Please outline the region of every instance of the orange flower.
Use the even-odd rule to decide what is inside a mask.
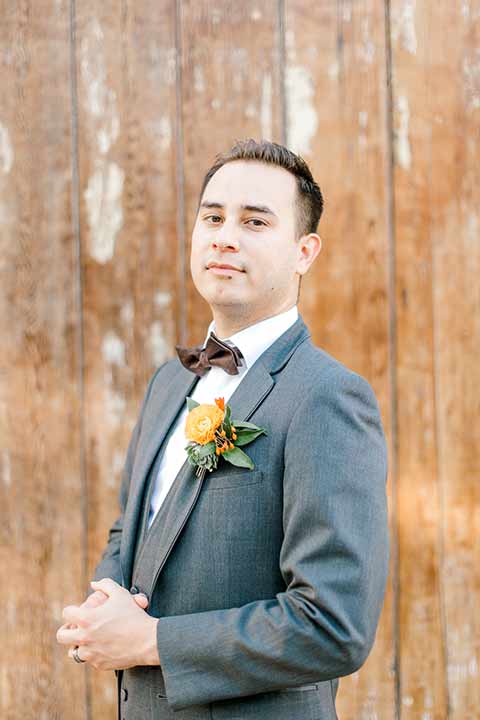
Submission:
[[[216,405],[208,404],[201,404],[193,408],[189,413],[186,420],[185,433],[186,438],[199,444],[204,445],[215,439],[215,432],[222,423],[224,418],[224,413],[223,408],[220,408],[216,400]]]
[[[215,398],[215,403],[223,412],[225,409],[225,405],[223,396],[218,398]]]

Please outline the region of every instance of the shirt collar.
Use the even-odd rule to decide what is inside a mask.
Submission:
[[[298,306],[294,305],[289,309],[283,312],[253,324],[233,334],[227,338],[221,338],[233,342],[241,351],[245,359],[247,368],[250,368],[261,354],[297,320],[298,316]],[[203,345],[205,346],[211,331],[215,332],[215,322],[213,318],[209,325],[208,330]]]

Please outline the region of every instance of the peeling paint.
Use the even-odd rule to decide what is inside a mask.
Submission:
[[[113,258],[115,243],[115,238],[123,223],[123,213],[121,201],[124,178],[124,171],[112,162],[106,165],[104,169],[100,168],[90,177],[88,185],[84,193],[90,230],[89,239],[89,251],[92,257],[100,263],[105,263]]]
[[[411,166],[411,151],[409,137],[409,106],[407,97],[403,95],[399,95],[396,102],[398,115],[398,128],[395,134],[395,154],[398,164],[407,171]]]
[[[359,127],[360,128],[358,138],[358,143],[360,148],[364,149],[368,143],[368,139],[367,135],[366,130],[368,123],[368,111],[359,111],[358,117]]]
[[[11,460],[8,452],[5,448],[2,452],[2,478],[3,482],[6,487],[11,487]]]
[[[152,324],[150,330],[149,343],[152,361],[155,366],[158,366],[167,360],[169,355],[169,346],[165,339],[163,328],[161,323],[157,321]]]
[[[221,9],[217,7],[210,7],[209,10],[209,18],[213,25],[214,24],[218,24],[223,19]]]
[[[244,112],[245,116],[249,118],[255,118],[257,115],[258,110],[254,103],[248,103],[245,107]]]
[[[125,344],[117,334],[113,331],[108,331],[104,337],[102,343],[102,355],[105,362],[122,367],[126,366],[125,355]]]
[[[272,79],[270,74],[267,73],[263,76],[262,87],[261,107],[260,116],[262,137],[269,140],[272,136]]]
[[[120,125],[118,116],[112,116],[110,126],[100,128],[97,133],[97,141],[99,149],[102,154],[106,154],[118,137],[119,133]]]
[[[170,119],[166,116],[162,116],[158,124],[158,141],[159,147],[162,151],[166,151],[171,147],[172,137],[172,129]]]
[[[480,49],[476,48],[473,52],[473,57],[466,56],[463,61],[463,68],[464,84],[466,99],[465,97],[466,103],[468,109],[476,109],[480,108]]]
[[[80,70],[85,89],[85,104],[86,110],[95,121],[97,142],[98,148],[102,154],[106,154],[119,136],[120,124],[115,91],[108,87],[106,65],[104,53],[105,40],[103,31],[97,19],[93,18],[85,32],[80,48]]]
[[[290,29],[285,31],[285,47],[288,53],[288,60],[294,62],[295,60],[296,53],[295,46],[295,39],[294,32]]]
[[[13,165],[14,152],[8,128],[0,122],[0,172],[6,175],[10,172]]]
[[[160,308],[164,308],[171,304],[172,300],[172,294],[167,291],[157,291],[155,294],[154,299],[156,306]]]
[[[196,64],[193,69],[194,90],[198,93],[203,93],[206,87],[204,78],[203,69],[200,65]]]
[[[365,17],[361,22],[361,29],[362,43],[360,46],[359,58],[368,64],[373,64],[375,57],[375,43],[371,40],[370,31],[369,18]]]
[[[120,311],[120,315],[122,322],[129,326],[130,326],[133,320],[134,316],[134,309],[132,300],[127,300],[122,306]]]
[[[115,487],[117,486],[117,482],[123,470],[125,463],[125,458],[123,453],[116,448],[113,453],[112,460],[112,472],[106,474],[106,481],[108,486]]]
[[[462,17],[470,22],[478,20],[480,17],[480,6],[476,3],[472,6],[471,0],[462,0],[461,5],[461,9]]]
[[[416,0],[403,0],[405,1],[392,10],[392,37],[394,45],[400,40],[400,45],[408,52],[415,55],[417,51],[417,41],[415,25],[415,10]]]
[[[115,449],[113,453],[112,462],[112,468],[114,473],[119,473],[123,469],[125,458],[123,453],[119,449]]]
[[[126,401],[124,397],[113,388],[111,371],[105,372],[105,397],[104,402],[105,422],[113,427],[117,426],[121,423],[124,425],[126,413]]]
[[[307,68],[298,65],[288,66],[286,72],[286,87],[288,118],[287,145],[295,152],[301,154],[309,154],[311,150],[311,143],[315,135],[318,124],[318,119],[314,104],[314,86],[312,78]]]

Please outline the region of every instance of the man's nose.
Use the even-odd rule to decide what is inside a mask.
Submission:
[[[222,249],[229,247],[236,249],[240,248],[236,229],[233,226],[229,226],[228,223],[224,223],[220,229],[216,231],[212,239],[212,246]]]

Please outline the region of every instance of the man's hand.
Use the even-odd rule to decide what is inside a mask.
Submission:
[[[147,614],[144,609],[148,604],[147,596],[140,594],[134,595],[111,579],[107,578],[90,584],[97,591],[89,596],[86,601],[79,606],[72,605],[64,608],[63,617],[68,622],[61,626],[57,632],[57,642],[71,646],[68,655],[73,658],[73,646],[79,646],[78,655],[94,668],[103,670],[124,669],[138,665],[159,665],[159,660],[156,641],[156,627],[158,620]]]
[[[86,600],[79,607],[97,607],[102,604],[108,599],[108,595],[101,590],[96,590],[95,592],[88,596]],[[141,593],[133,594],[132,596],[135,601],[142,609],[146,609],[149,603],[145,594]],[[68,623],[62,626],[64,628],[68,628],[72,629],[77,627],[76,623]]]

